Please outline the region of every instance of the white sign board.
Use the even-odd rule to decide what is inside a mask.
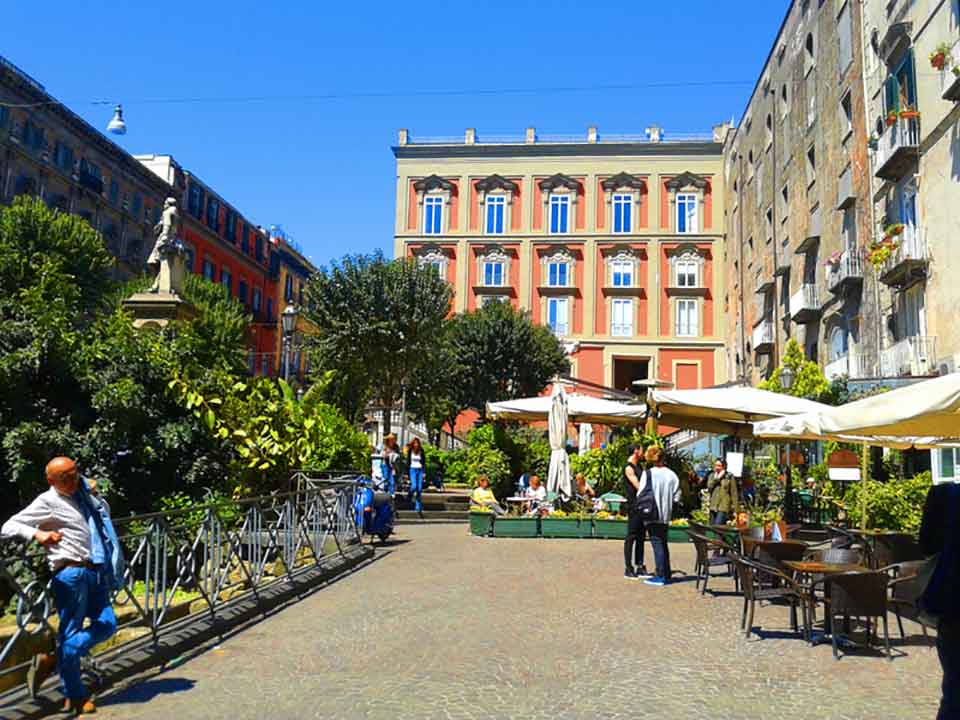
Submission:
[[[850,482],[858,481],[861,479],[860,468],[828,468],[828,476],[831,481]]]
[[[731,452],[727,452],[726,457],[727,471],[733,476],[738,478],[742,477],[744,453]]]

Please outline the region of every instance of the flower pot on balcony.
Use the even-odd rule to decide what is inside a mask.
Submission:
[[[897,113],[892,111],[887,114],[885,122],[887,127],[893,126],[896,122],[898,118]]]
[[[902,119],[915,119],[920,117],[919,111],[913,110],[901,110],[898,116]]]

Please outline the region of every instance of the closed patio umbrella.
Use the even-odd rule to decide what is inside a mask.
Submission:
[[[586,454],[591,448],[593,437],[592,425],[589,423],[580,423],[578,434],[578,454],[581,455]]]
[[[556,493],[565,499],[571,498],[570,466],[566,449],[568,415],[567,394],[559,383],[555,382],[550,399],[551,404],[548,420],[549,443],[551,448],[551,452],[547,483],[547,491]]]

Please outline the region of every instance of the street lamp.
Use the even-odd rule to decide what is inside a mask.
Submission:
[[[289,383],[291,353],[293,336],[296,326],[298,315],[299,314],[297,308],[291,304],[288,304],[281,314],[283,362],[284,366],[283,379]]]
[[[793,516],[792,475],[791,450],[790,442],[786,442],[786,470],[784,491],[785,493],[785,515],[788,523],[794,519]],[[779,381],[781,386],[785,391],[789,392],[793,386],[796,376],[796,372],[789,366],[785,365],[781,368]]]
[[[114,116],[108,124],[107,127],[107,132],[117,135],[125,135],[127,130],[126,125],[123,119],[123,115],[122,106],[118,104],[115,107]]]

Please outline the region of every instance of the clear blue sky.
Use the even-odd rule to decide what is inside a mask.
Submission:
[[[39,12],[35,2],[6,2],[0,34],[0,51],[98,128],[104,128],[111,110],[87,103],[94,99],[122,100],[130,132],[119,142],[132,153],[171,153],[256,223],[282,225],[318,264],[348,252],[391,251],[396,172],[390,148],[401,126],[420,136],[458,136],[469,126],[484,134],[520,134],[527,125],[546,133],[584,133],[591,123],[608,133],[639,133],[652,122],[675,132],[699,132],[742,112],[788,4],[786,0],[752,0],[739,5],[705,0],[681,2],[551,2],[363,3],[210,1],[177,3],[59,2]],[[160,98],[222,98],[475,89],[580,87],[674,81],[749,81],[740,85],[444,97],[406,97],[256,102],[146,104],[137,100]]]

